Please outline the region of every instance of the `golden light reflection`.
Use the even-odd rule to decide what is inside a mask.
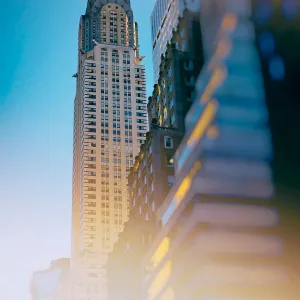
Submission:
[[[238,21],[237,15],[236,15],[232,13],[227,13],[224,17],[222,22],[221,25],[221,29],[228,31],[226,32],[231,32],[236,29],[236,28]]]
[[[182,182],[177,190],[176,195],[175,193],[174,197],[169,206],[166,210],[162,218],[162,222],[164,226],[165,225],[171,217],[172,215],[178,207],[183,200],[190,189],[192,184],[192,181],[194,177],[200,169],[202,165],[200,161],[197,161],[189,173]]]
[[[224,58],[228,56],[232,48],[232,41],[227,38],[222,38],[219,43],[216,51],[216,55],[220,58]]]
[[[163,111],[164,119],[168,118],[167,117],[167,115],[168,111],[166,107],[165,106]]]
[[[148,300],[153,300],[163,288],[165,286],[169,279],[172,273],[172,263],[170,260],[166,262],[161,270],[155,278],[152,283],[148,291]]]
[[[219,131],[217,127],[218,126],[212,125],[207,129],[207,130],[206,134],[209,139],[216,139],[219,135]]]
[[[175,195],[176,206],[177,208],[183,198],[187,193],[190,188],[191,184],[191,179],[190,177],[186,177],[182,182],[178,190]]]
[[[225,66],[221,66],[223,67],[216,67],[210,81],[207,86],[202,96],[201,97],[200,102],[204,104],[209,102],[211,98],[212,95],[219,86],[223,83],[227,76],[227,70]]]
[[[154,269],[159,265],[159,264],[165,257],[169,251],[170,247],[170,239],[167,237],[166,236],[158,247],[151,259],[150,264],[153,270]]]
[[[197,172],[200,170],[201,166],[202,166],[200,161],[197,161],[193,168],[191,170],[187,177],[183,180],[176,193],[174,197],[174,199],[176,202],[176,207],[178,207],[190,189],[191,187],[192,181]]]
[[[225,37],[220,40],[218,44],[217,49],[207,68],[208,71],[211,72],[215,69],[217,68],[221,61],[225,60],[229,55],[232,49],[232,41]]]
[[[188,141],[187,140],[187,145],[193,145],[197,143],[203,136],[206,130],[211,123],[215,116],[217,111],[218,105],[217,101],[216,100],[212,100],[212,101],[208,103],[202,115],[192,133]]]

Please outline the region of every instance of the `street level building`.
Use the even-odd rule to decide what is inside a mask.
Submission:
[[[130,213],[129,220],[125,224],[123,232],[121,233],[112,253],[109,256],[107,265],[108,275],[108,293],[109,299],[120,300],[126,299],[141,300],[142,272],[141,263],[143,257],[149,249],[156,235],[160,229],[160,224],[156,219],[156,213],[168,193],[174,182],[174,154],[183,136],[176,129],[163,128],[159,127],[153,119],[150,132],[147,135],[146,141],[142,146],[139,154],[136,158],[135,163],[129,175],[128,182],[130,194],[129,201]]]
[[[130,173],[128,182],[130,194],[129,200],[130,212],[132,216],[139,217],[147,221],[155,219],[155,215],[160,206],[174,183],[174,158],[175,152],[182,138],[182,134],[179,133],[178,130],[160,127],[154,123],[151,126],[151,130],[147,135],[146,141],[143,145],[139,154],[136,158],[135,163]]]
[[[70,299],[69,296],[70,264],[70,259],[60,259],[52,262],[49,268],[45,270],[36,272],[33,274],[31,282],[31,300],[66,300]]]
[[[109,256],[107,265],[108,277],[108,295],[109,299],[118,300],[130,299],[131,300],[141,300],[141,291],[142,275],[141,262],[142,258],[148,250],[158,229],[154,220],[150,221],[145,221],[141,215],[130,215],[128,222],[125,223],[123,232],[119,236],[118,242],[116,244],[113,251]]]

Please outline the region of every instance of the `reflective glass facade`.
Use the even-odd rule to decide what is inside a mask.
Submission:
[[[200,4],[200,0],[157,0],[152,13],[151,18],[152,39],[153,53],[154,81],[157,82],[159,75],[159,70],[161,61],[161,57],[165,52],[167,48],[167,43],[171,40],[173,32],[172,31],[177,28],[179,16],[183,13],[184,9],[186,8],[192,11],[199,11]]]

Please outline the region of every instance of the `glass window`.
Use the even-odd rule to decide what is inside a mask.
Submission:
[[[185,84],[188,86],[194,86],[195,84],[195,77],[193,76],[185,76]]]
[[[164,142],[166,150],[167,149],[173,149],[173,139],[170,137],[166,137],[168,136],[164,137]]]
[[[175,179],[174,175],[168,175],[168,186],[170,186],[174,185]]]
[[[171,125],[174,126],[175,124],[175,117],[174,113],[171,117]]]
[[[152,205],[152,211],[155,211],[155,202],[153,200]]]
[[[183,27],[180,32],[180,37],[183,38],[184,38],[185,32]]]
[[[185,61],[184,64],[184,69],[188,71],[189,71],[193,70],[194,66],[194,64],[192,60],[188,60],[190,61]]]
[[[152,181],[151,186],[151,192],[155,191],[154,190],[154,183]]]
[[[149,167],[149,172],[152,173],[153,171],[153,167],[152,163]]]

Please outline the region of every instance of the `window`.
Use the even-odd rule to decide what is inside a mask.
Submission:
[[[194,86],[195,84],[195,77],[193,76],[185,76],[185,84],[188,86]]]
[[[151,186],[151,192],[154,192],[154,183],[152,181]]]
[[[167,99],[166,95],[163,99],[163,105],[166,105],[167,101]]]
[[[171,117],[171,125],[174,126],[175,126],[175,121],[176,121],[174,113]]]
[[[174,175],[168,175],[168,186],[170,186],[174,185],[175,179]]]
[[[180,32],[180,37],[183,38],[184,38],[185,32],[183,27]]]
[[[153,173],[153,167],[152,163],[149,167],[149,172],[152,173]]]
[[[164,121],[167,119],[168,115],[168,111],[166,107],[164,107],[163,112],[163,117]]]
[[[169,102],[169,110],[171,110],[174,106],[174,99],[172,98]]]
[[[188,60],[190,61],[185,61],[184,64],[184,69],[188,71],[189,71],[193,70],[194,66],[194,64],[192,60]]]
[[[164,142],[166,150],[167,149],[173,149],[173,139],[170,137],[166,137],[168,136],[164,137]]]

